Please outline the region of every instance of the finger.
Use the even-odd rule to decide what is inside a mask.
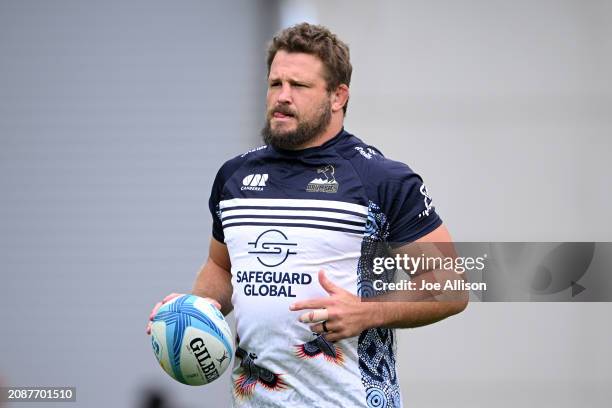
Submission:
[[[341,332],[337,332],[331,331],[329,332],[324,334],[325,338],[326,339],[331,342],[335,342],[346,338],[348,337]]]
[[[324,333],[322,322],[320,323],[318,323],[310,325],[309,327],[311,331],[319,334]],[[328,325],[327,323],[326,326]],[[329,326],[328,329],[329,331]]]
[[[301,315],[298,319],[303,323],[311,323],[323,321],[327,320],[329,316],[327,309],[315,309]]]
[[[164,304],[175,298],[182,296],[184,294],[176,293],[171,293],[164,298],[161,303]]]
[[[336,293],[342,289],[336,285],[329,279],[327,277],[324,270],[320,270],[318,276],[319,282],[320,284],[330,295]]]
[[[329,298],[328,297],[324,298],[316,298],[299,301],[294,303],[290,306],[290,310],[293,311],[308,309],[320,309],[324,308],[329,305]]]
[[[158,302],[154,307],[151,312],[149,318],[150,321],[152,321],[157,313],[157,312],[162,305],[162,302]]]
[[[335,327],[334,323],[330,323],[329,321],[325,321],[325,327],[323,327],[323,322],[318,323],[310,325],[309,327],[312,332],[315,332],[320,334],[325,333],[330,333],[334,331],[334,327]],[[327,328],[327,331],[324,329]]]

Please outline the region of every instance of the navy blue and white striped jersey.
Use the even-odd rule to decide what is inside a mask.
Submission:
[[[213,218],[213,238],[226,244],[230,255],[233,291],[232,299],[237,323],[237,355],[232,376],[234,407],[281,407],[294,406],[331,407],[401,407],[401,398],[395,366],[394,331],[389,329],[370,329],[355,337],[332,343],[310,331],[308,325],[297,321],[301,312],[289,312],[289,305],[298,300],[328,296],[317,280],[318,271],[323,269],[334,283],[359,296],[378,295],[371,282],[382,277],[372,273],[372,258],[383,255],[386,245],[410,243],[436,229],[442,222],[435,210],[421,178],[405,164],[387,159],[375,148],[343,130],[337,136],[320,146],[297,151],[287,151],[265,146],[252,150],[225,163],[217,173],[209,203]]]

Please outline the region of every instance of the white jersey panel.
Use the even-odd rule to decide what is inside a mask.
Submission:
[[[232,267],[233,302],[240,348],[249,356],[250,365],[244,362],[245,358],[237,359],[233,375],[235,406],[248,407],[272,406],[271,401],[283,407],[311,401],[314,407],[362,406],[366,396],[361,381],[357,351],[358,337],[335,342],[333,352],[325,350],[326,344],[309,330],[309,325],[299,322],[298,318],[304,311],[290,312],[288,306],[299,300],[329,296],[318,282],[318,271],[324,269],[330,281],[357,295],[357,264],[361,254],[361,246],[366,220],[367,208],[359,205],[331,201],[311,200],[234,199],[220,202],[226,243],[229,251]],[[268,383],[251,379],[261,374],[258,367],[265,367],[265,373],[271,377]],[[289,217],[297,215],[313,218],[298,220]],[[325,387],[333,387],[333,392],[325,393]],[[291,207],[296,209],[277,210],[279,207]],[[332,400],[321,398],[326,395],[334,396]]]

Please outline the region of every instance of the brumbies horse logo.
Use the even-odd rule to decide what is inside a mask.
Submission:
[[[317,169],[317,174],[322,174],[322,177],[318,177],[311,181],[306,187],[306,191],[310,192],[314,192],[337,193],[339,185],[335,178],[335,169],[333,165],[329,164]]]
[[[326,182],[329,183],[333,183],[337,184],[336,180],[335,179],[335,170],[333,166],[331,165],[327,165],[323,167],[318,169],[317,170],[318,175],[319,174],[323,173],[326,178]]]

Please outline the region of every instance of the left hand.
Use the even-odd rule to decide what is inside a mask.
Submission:
[[[296,302],[289,307],[291,311],[314,309],[309,312],[301,315],[298,319],[304,323],[316,323],[309,326],[314,333],[325,333],[325,338],[330,341],[335,341],[359,335],[362,331],[374,326],[372,322],[375,312],[371,307],[374,303],[362,302],[361,298],[336,285],[326,277],[325,273],[322,269],[318,275],[320,284],[330,296],[322,298],[314,298]],[[323,329],[323,320],[328,332]]]

